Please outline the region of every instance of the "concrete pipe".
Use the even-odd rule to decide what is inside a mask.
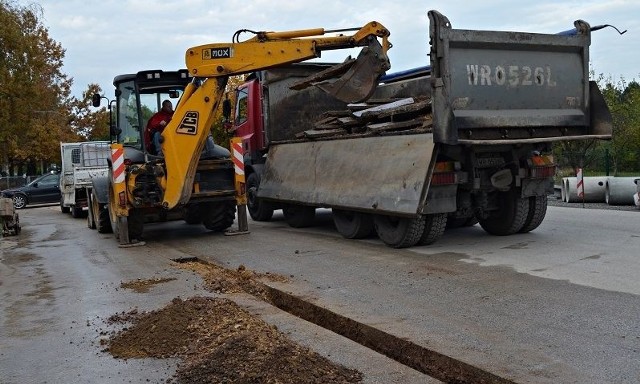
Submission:
[[[584,202],[589,203],[600,203],[605,202],[606,184],[608,177],[605,176],[601,177],[583,177],[584,189]],[[579,203],[583,201],[582,199],[578,197],[577,184],[577,177],[568,177],[564,183],[565,187],[565,197],[564,201],[568,203]]]
[[[561,186],[561,200],[564,202],[566,202],[566,180],[569,178],[565,177],[563,179],[562,177],[560,188]]]
[[[610,205],[634,205],[634,200],[633,196],[637,191],[637,187],[634,181],[638,177],[610,177],[606,185],[606,191],[605,202]]]

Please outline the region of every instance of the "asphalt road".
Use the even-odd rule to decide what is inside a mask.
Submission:
[[[119,249],[113,237],[88,230],[84,222],[59,213],[57,206],[20,210],[23,232],[19,237],[2,239],[0,262],[0,325],[0,383],[79,382],[158,382],[172,373],[176,362],[149,360],[118,361],[99,351],[101,319],[134,306],[155,310],[177,296],[203,295],[198,277],[170,266],[170,258],[193,256],[231,268],[243,265],[250,269],[291,276],[290,282],[270,284],[338,313],[505,378],[521,383],[635,383],[640,381],[640,267],[640,212],[551,207],[542,226],[532,233],[505,237],[488,236],[479,226],[447,231],[441,240],[430,246],[394,251],[375,239],[357,241],[342,239],[332,227],[329,211],[320,211],[316,228],[290,229],[277,214],[273,223],[250,223],[251,235],[230,238],[177,222],[145,227],[146,247]],[[246,306],[289,333],[292,338],[341,363],[364,372],[366,382],[434,382],[427,377],[349,341],[256,301],[243,298]],[[177,277],[175,281],[155,287],[145,295],[118,289],[121,281],[154,277]]]

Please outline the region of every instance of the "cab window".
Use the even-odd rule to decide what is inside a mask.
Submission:
[[[238,90],[237,101],[235,114],[236,118],[236,126],[244,122],[248,119],[248,95],[247,88]]]

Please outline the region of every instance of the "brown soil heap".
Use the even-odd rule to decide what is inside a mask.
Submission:
[[[107,350],[116,358],[169,357],[180,357],[183,361],[178,367],[175,377],[167,382],[185,383],[356,383],[362,380],[362,373],[333,363],[316,353],[291,341],[274,327],[247,312],[228,299],[195,297],[187,300],[175,299],[165,308],[147,313],[130,312],[114,315],[108,320],[112,323],[132,322],[133,325],[116,334],[109,342]]]

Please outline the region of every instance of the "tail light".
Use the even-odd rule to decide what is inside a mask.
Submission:
[[[431,185],[451,185],[457,183],[457,176],[455,170],[457,165],[453,162],[437,162],[435,165],[431,180]]]
[[[555,163],[552,155],[534,155],[528,160],[529,170],[529,177],[533,179],[542,179],[552,177],[555,175],[557,167]]]

